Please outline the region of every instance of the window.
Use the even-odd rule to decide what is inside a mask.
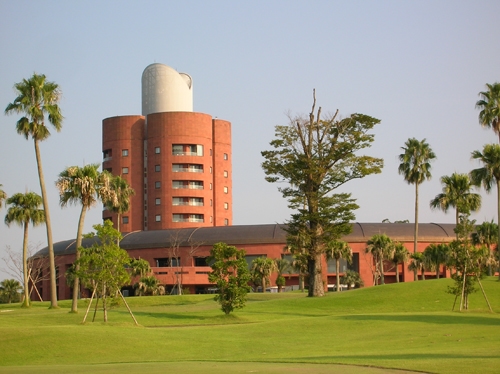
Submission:
[[[210,149],[210,156],[212,156],[212,149]]]
[[[224,160],[228,160],[228,154],[226,153],[225,152],[223,158],[224,156]]]
[[[229,193],[228,192],[228,187],[226,186],[224,186],[224,190],[223,188],[225,194]]]
[[[160,172],[160,165],[155,165],[155,172]]]
[[[156,181],[155,184],[155,189],[159,189],[161,186],[161,182],[160,181]]]
[[[128,224],[129,222],[129,217],[127,216],[123,216],[122,219],[122,223],[124,224]]]
[[[155,147],[155,154],[160,154],[160,147]]]
[[[210,167],[210,174],[212,174],[212,167]]]
[[[225,170],[224,173],[224,177],[227,178],[228,176],[228,171]]]
[[[226,203],[228,202],[224,203],[224,209],[227,210],[228,210],[228,203]]]
[[[201,223],[204,222],[204,218],[202,214],[173,214],[172,219],[173,222],[197,222]]]
[[[123,157],[127,157],[129,155],[128,150],[129,149],[123,149],[122,151],[122,155]]]
[[[203,189],[203,181],[192,181],[178,180],[174,180],[173,183],[173,188],[176,189]]]
[[[210,206],[212,206],[213,202],[212,203],[212,199],[210,199]]]
[[[189,144],[173,144],[172,147],[172,155],[181,156],[203,156],[203,145]]]
[[[180,265],[180,257],[173,257],[169,258],[159,258],[155,259],[156,265],[156,267],[179,267]]]
[[[172,164],[172,171],[175,172],[186,172],[203,173],[203,165],[201,164]]]
[[[210,183],[210,190],[212,190],[212,183]]]
[[[108,149],[103,151],[103,161],[108,161],[112,159],[112,150],[110,149]]]
[[[229,225],[229,220],[227,219],[224,220],[224,225],[227,226]]]
[[[155,217],[155,221],[158,222],[162,221],[161,220],[161,215],[156,215]]]
[[[123,167],[122,170],[122,174],[128,174],[129,172],[129,168],[127,167]]]
[[[194,266],[197,267],[202,267],[209,266],[207,261],[207,257],[195,257],[194,260]]]
[[[173,197],[172,204],[172,205],[177,206],[187,205],[192,206],[203,206],[204,202],[203,198],[191,197]]]
[[[155,201],[155,205],[160,205],[161,203],[161,199],[160,198],[156,198]]]

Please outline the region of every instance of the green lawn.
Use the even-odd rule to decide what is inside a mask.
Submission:
[[[21,309],[18,304],[0,306],[0,372],[89,372],[138,372],[156,372],[217,373],[221,372],[300,373],[387,373],[388,368],[438,373],[496,373],[500,371],[500,282],[491,277],[484,280],[483,284],[495,313],[490,313],[480,291],[470,297],[470,310],[462,313],[450,311],[455,297],[445,292],[449,279],[381,286],[328,295],[323,298],[307,298],[304,293],[250,294],[246,308],[225,317],[210,295],[199,295],[127,298],[141,327],[135,326],[124,306],[111,310],[108,324],[102,323],[102,311],[97,314],[98,322],[81,325],[86,303],[81,301],[79,314],[69,314],[70,301],[62,301],[58,310],[47,310],[48,303],[35,303],[31,309]],[[360,365],[356,367],[331,365]]]

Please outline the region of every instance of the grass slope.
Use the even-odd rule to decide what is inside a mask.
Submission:
[[[380,286],[329,295],[322,298],[307,298],[303,293],[250,294],[246,308],[226,317],[209,295],[198,295],[128,298],[130,305],[141,326],[136,328],[124,306],[110,311],[108,324],[101,323],[102,312],[98,312],[98,322],[80,325],[86,304],[81,300],[79,314],[69,314],[70,301],[60,301],[61,310],[48,310],[48,303],[35,303],[31,309],[22,309],[17,305],[0,305],[0,371],[21,372],[35,369],[39,372],[86,371],[91,364],[94,372],[123,372],[123,364],[151,372],[173,370],[180,364],[185,372],[248,372],[249,367],[261,372],[311,372],[310,365],[315,365],[313,372],[335,372],[331,364],[361,365],[353,372],[360,373],[368,367],[395,368],[437,373],[494,373],[500,371],[500,316],[496,313],[490,313],[480,291],[470,297],[470,310],[463,313],[451,312],[454,296],[445,293],[450,279]],[[500,311],[500,282],[488,277],[483,284],[494,312]],[[345,366],[337,372],[349,372]]]

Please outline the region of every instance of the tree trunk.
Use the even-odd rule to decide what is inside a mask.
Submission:
[[[500,216],[500,180],[496,180],[497,188],[497,222],[499,223],[498,226],[498,237],[497,250],[500,250],[500,220],[499,222]],[[500,265],[499,267],[499,281],[500,279]],[[500,132],[499,135],[500,137]]]
[[[28,235],[29,221],[25,221],[23,227],[24,231],[23,246],[23,274],[24,300],[21,307],[30,307],[30,300],[28,280],[28,272],[27,267],[28,269],[27,261],[28,253],[27,255],[28,239]]]
[[[78,272],[80,268],[78,261],[80,258],[80,248],[82,244],[82,239],[84,223],[87,208],[83,204],[80,216],[79,221],[76,240],[76,248],[75,261],[76,263],[75,268],[75,272]],[[78,309],[78,300],[80,296],[80,286],[79,277],[75,276],[73,287],[72,303],[71,312],[77,313]]]
[[[399,263],[394,264],[396,265],[396,282],[398,283],[400,282],[399,277]]]
[[[423,267],[421,270],[421,276],[423,281],[425,281],[425,270]]]
[[[264,275],[261,280],[262,292],[263,293],[267,292],[265,291],[266,289],[266,279]]]
[[[303,293],[304,291],[304,276],[303,274],[299,274],[299,291],[300,289]]]
[[[381,256],[379,264],[380,274],[381,285],[383,285],[385,284],[384,269],[384,263],[383,256]]]
[[[107,313],[106,296],[106,287],[104,283],[103,288],[103,292],[102,296],[103,308],[104,318],[104,322],[107,322],[108,318],[107,317]]]
[[[315,254],[313,258],[308,258],[309,281],[308,297],[319,296],[324,296],[324,289],[322,275],[322,265],[321,261],[322,259],[322,255],[321,253]]]
[[[50,304],[49,309],[58,308],[57,297],[56,275],[55,260],[52,237],[51,222],[50,218],[49,209],[48,199],[46,191],[41,159],[39,147],[39,142],[35,137],[34,141],[35,151],[36,158],[43,203],[47,235],[47,241],[49,256],[50,278]]]
[[[339,292],[340,292],[340,274],[339,276],[340,270],[340,263],[339,259],[336,259],[336,291]]]
[[[418,245],[418,193],[418,183],[415,183],[415,214],[414,235],[414,253],[418,252],[417,251]],[[414,272],[414,281],[417,281],[418,279],[417,269],[415,269]]]

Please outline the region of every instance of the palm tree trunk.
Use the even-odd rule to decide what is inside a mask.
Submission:
[[[24,226],[23,250],[23,276],[24,296],[24,300],[22,304],[22,307],[29,307],[30,305],[29,287],[28,282],[28,269],[27,260],[28,254],[27,256],[28,238],[28,233],[29,221],[25,221],[23,226]]]
[[[80,258],[80,248],[82,244],[82,238],[84,223],[86,212],[86,207],[82,205],[82,208],[80,216],[79,221],[76,240],[76,247],[75,262],[76,262],[75,269],[76,274],[80,269],[78,262]],[[71,312],[77,313],[78,309],[78,300],[80,296],[80,286],[79,277],[75,276],[73,287],[72,303]]]
[[[266,280],[265,276],[262,276],[261,282],[262,284],[262,293],[265,293],[266,291]]]
[[[497,188],[497,222],[499,223],[498,226],[498,237],[497,250],[500,250],[500,184],[500,180],[496,180]],[[500,279],[500,265],[499,267],[499,281]]]
[[[398,284],[400,282],[399,277],[399,263],[394,264],[396,265],[396,280]]]
[[[418,252],[417,251],[418,243],[418,183],[415,183],[415,214],[414,235],[414,253]],[[414,272],[414,281],[417,281],[418,279],[417,269],[415,269]]]
[[[384,269],[384,261],[383,256],[380,256],[380,260],[379,264],[381,285],[383,285],[385,284]]]
[[[340,292],[340,274],[339,276],[340,270],[340,263],[339,259],[336,259],[336,291],[339,292]]]
[[[49,256],[50,280],[50,305],[49,309],[58,308],[57,297],[56,275],[55,260],[52,237],[51,222],[50,218],[49,209],[48,199],[46,191],[43,171],[41,157],[39,147],[39,142],[35,137],[34,141],[35,151],[36,158],[43,203],[44,210],[47,235],[47,241]]]

